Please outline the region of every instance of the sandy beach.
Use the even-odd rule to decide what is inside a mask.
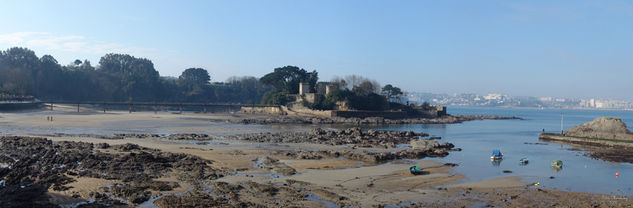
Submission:
[[[60,188],[51,185],[46,192],[48,203],[68,206],[85,204],[117,206],[143,206],[174,207],[187,206],[193,199],[201,206],[301,206],[320,207],[343,206],[374,207],[390,205],[408,207],[477,207],[481,206],[520,207],[560,206],[567,207],[629,207],[633,200],[629,197],[539,189],[529,177],[503,177],[482,181],[463,183],[467,175],[453,173],[451,164],[438,163],[431,158],[442,154],[430,154],[436,149],[430,149],[417,159],[398,159],[386,161],[359,159],[358,155],[375,157],[373,154],[412,151],[410,147],[384,147],[372,144],[359,148],[357,144],[332,145],[315,142],[260,142],[224,139],[224,135],[255,133],[263,130],[246,126],[227,128],[221,125],[223,120],[236,117],[246,117],[250,115],[227,114],[171,113],[112,111],[105,113],[87,108],[76,114],[76,106],[56,107],[55,111],[37,111],[26,113],[0,113],[0,122],[4,125],[28,128],[50,127],[56,131],[64,128],[113,129],[165,129],[183,132],[211,132],[203,139],[177,138],[166,135],[127,135],[115,138],[98,137],[102,132],[91,134],[53,134],[58,132],[12,135],[22,137],[40,137],[55,144],[83,142],[95,147],[90,151],[116,158],[125,156],[151,154],[155,157],[174,157],[165,153],[190,155],[206,162],[204,176],[194,176],[195,171],[182,164],[164,163],[168,168],[159,174],[150,174],[149,179],[142,182],[85,175],[68,175],[82,169],[81,165],[64,173],[71,179]],[[130,183],[137,184],[134,193],[148,193],[149,200],[137,200],[128,194],[119,194],[115,188]],[[408,168],[415,165],[426,171],[420,175],[412,175]],[[141,185],[146,182],[160,184],[170,188],[153,188]],[[292,127],[290,131],[310,131],[310,127]],[[216,177],[209,175],[210,170],[221,174]],[[271,127],[261,127],[274,132]],[[3,138],[3,145],[10,141]],[[446,149],[448,155],[454,150]],[[46,120],[52,115],[53,121]]]

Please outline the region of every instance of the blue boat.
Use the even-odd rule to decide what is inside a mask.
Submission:
[[[502,160],[503,158],[503,154],[499,151],[501,150],[496,149],[492,151],[491,160]]]
[[[521,158],[519,162],[521,165],[525,165],[529,163],[529,158],[527,157],[523,157],[525,158]]]

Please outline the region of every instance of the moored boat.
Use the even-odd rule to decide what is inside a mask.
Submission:
[[[499,151],[501,150],[496,149],[494,150],[493,150],[492,154],[490,158],[492,159],[490,160],[502,160],[503,158],[503,154]]]

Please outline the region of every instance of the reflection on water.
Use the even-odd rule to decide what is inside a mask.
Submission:
[[[500,159],[496,160],[491,160],[492,167],[493,166],[500,166],[502,161],[503,161],[503,159]]]

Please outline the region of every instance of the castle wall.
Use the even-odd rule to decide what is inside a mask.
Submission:
[[[250,113],[267,114],[284,115],[286,114],[284,110],[280,109],[282,108],[277,106],[275,107],[241,107],[241,109],[240,111],[244,113]]]
[[[376,117],[380,117],[388,119],[398,119],[407,118],[408,116],[406,112],[402,111],[332,111],[332,116],[338,117],[351,118],[359,118]]]

